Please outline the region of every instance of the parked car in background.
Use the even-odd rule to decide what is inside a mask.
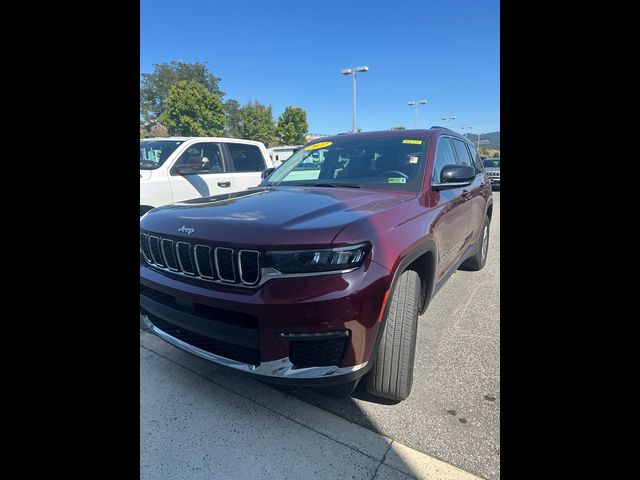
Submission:
[[[297,151],[303,146],[301,145],[296,145],[294,146],[282,146],[274,147],[267,149],[267,153],[268,152],[273,162],[275,167],[279,166],[283,163]]]
[[[432,298],[461,265],[470,270],[481,270],[486,263],[493,204],[491,188],[474,145],[458,133],[440,126],[431,129],[356,133],[327,137],[303,147],[255,188],[229,195],[192,200],[152,210],[140,220],[140,301],[142,318],[150,331],[170,343],[200,357],[257,376],[261,381],[297,386],[325,386],[349,394],[362,377],[370,394],[395,401],[406,399],[411,392],[419,315],[425,312]],[[472,299],[453,297],[452,312]]]
[[[483,164],[485,168],[487,175],[491,181],[492,189],[500,189],[500,157],[496,157],[492,158],[487,158],[483,160]]]
[[[195,198],[243,191],[260,183],[262,170],[274,166],[263,143],[254,141],[226,138],[202,137],[170,137],[164,138],[140,139],[140,215],[158,206]]]

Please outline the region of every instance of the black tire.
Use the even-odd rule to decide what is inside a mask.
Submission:
[[[490,227],[490,220],[486,216],[482,229],[481,237],[479,243],[476,253],[461,265],[464,269],[474,271],[480,270],[485,266],[488,254]]]
[[[409,395],[412,387],[418,316],[421,287],[420,279],[417,273],[409,270],[402,273],[393,292],[390,305],[384,320],[384,328],[376,354],[374,367],[366,374],[366,388],[369,393],[374,396],[397,401],[405,400]]]

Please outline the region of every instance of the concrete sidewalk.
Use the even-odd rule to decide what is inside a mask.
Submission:
[[[185,353],[147,332],[140,331],[140,476],[141,480],[158,479],[335,479],[342,478],[374,480],[390,479],[479,480],[476,476],[392,440],[260,383],[246,376]]]

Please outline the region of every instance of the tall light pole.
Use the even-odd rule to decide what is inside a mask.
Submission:
[[[454,116],[448,116],[440,118],[446,122],[445,124],[448,128],[449,122],[450,120],[454,120],[458,117]]]
[[[408,105],[413,106],[415,106],[415,127],[417,130],[418,126],[418,109],[419,105],[423,105],[428,103],[427,100],[420,100],[416,101],[412,101],[408,102]]]
[[[469,125],[466,125],[459,127],[463,130],[468,130],[473,128],[474,127]],[[466,139],[467,137],[467,133],[469,133],[465,131],[464,135]]]
[[[478,132],[477,139],[477,150],[479,150],[480,138],[481,135],[485,133],[483,132]]]
[[[352,75],[353,91],[353,98],[352,121],[352,132],[355,133],[356,131],[356,76],[359,71],[363,73],[369,70],[367,66],[361,66],[351,69],[343,69],[339,72],[344,75]]]

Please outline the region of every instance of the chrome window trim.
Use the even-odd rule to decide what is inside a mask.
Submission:
[[[466,186],[473,182],[456,185],[453,183],[448,184],[434,183],[434,176],[439,143],[441,138],[448,138],[450,143],[451,149],[457,164],[459,164],[457,157],[457,153],[453,144],[452,141],[454,139],[462,141],[460,138],[449,135],[439,135],[436,142],[434,155],[433,158],[433,163],[431,175],[431,179],[430,186],[438,188],[443,185],[456,186]],[[476,177],[478,176],[479,172],[476,171]],[[466,141],[462,143],[467,143]]]
[[[234,258],[234,250],[230,248],[226,247],[216,247],[214,251],[214,255],[217,275],[219,280],[227,284],[236,284],[236,270]],[[218,252],[220,250],[227,250],[231,251],[231,262],[233,273],[233,280],[225,280],[220,273],[219,267]]]
[[[182,263],[179,252],[179,246],[181,243],[187,245],[189,255],[191,255],[191,244],[187,242],[181,241],[177,241],[175,245],[176,255],[181,272],[178,272],[190,277],[194,277],[196,276],[195,269],[195,267],[193,273],[186,271]],[[192,261],[192,265],[196,263]]]

